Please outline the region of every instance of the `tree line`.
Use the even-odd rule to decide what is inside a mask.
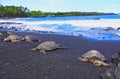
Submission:
[[[43,17],[54,16],[52,17],[57,16],[77,16],[92,15],[102,15],[105,13],[91,12],[44,12],[37,10],[39,11],[35,10],[31,11],[26,7],[20,6],[6,6],[0,5],[0,17]]]

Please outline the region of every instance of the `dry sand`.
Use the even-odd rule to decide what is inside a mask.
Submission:
[[[37,36],[41,39],[41,42],[25,42],[25,41],[13,43],[7,42],[3,42],[3,38],[5,37],[0,37],[0,79],[100,79],[100,74],[101,74],[106,71],[107,67],[97,67],[92,64],[88,62],[84,63],[79,61],[78,58],[80,56],[84,53],[92,49],[98,50],[100,52],[108,59],[108,63],[110,63],[110,59],[113,54],[120,50],[120,41],[97,41],[88,39],[81,37],[69,36],[50,34],[42,34],[23,32],[16,33],[21,36],[28,35],[28,34],[31,35],[31,34]],[[42,42],[46,41],[50,40],[51,40],[61,44],[61,46],[70,48],[68,50],[64,50],[60,49],[53,51],[48,51],[46,55],[36,51],[31,51],[30,49],[35,47]]]

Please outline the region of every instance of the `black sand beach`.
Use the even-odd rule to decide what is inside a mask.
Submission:
[[[83,38],[83,37],[68,36],[51,34],[40,34],[24,32],[19,32],[18,35],[22,36],[30,34],[37,36],[41,39],[41,42],[25,42],[25,41],[13,43],[7,42],[3,42],[3,37],[0,37],[0,79],[100,79],[100,74],[101,74],[106,71],[106,69],[109,67],[97,67],[92,64],[88,62],[84,63],[85,62],[80,62],[78,59],[82,54],[92,49],[98,50],[100,52],[108,59],[108,63],[110,63],[110,60],[111,56],[119,50],[120,50],[120,41],[97,41]],[[67,50],[60,49],[53,51],[48,51],[46,55],[36,51],[31,51],[30,49],[35,47],[42,42],[47,41],[49,40],[52,40],[56,42],[61,44],[61,46],[70,48]]]

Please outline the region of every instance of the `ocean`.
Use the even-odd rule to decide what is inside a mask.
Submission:
[[[67,35],[80,36],[80,37],[82,36],[89,39],[100,40],[120,40],[120,15],[96,15],[94,16],[74,16],[58,17],[45,17],[23,18],[18,18],[4,19],[0,19],[0,29],[4,30],[15,31],[20,31],[33,32],[49,34],[56,34]]]

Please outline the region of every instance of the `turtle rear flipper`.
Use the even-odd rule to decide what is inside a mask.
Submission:
[[[60,49],[68,50],[70,48],[64,47],[57,47]]]
[[[60,47],[60,44],[56,44],[58,49],[63,49],[68,50],[68,48],[66,47]]]
[[[30,42],[34,42],[35,41],[29,40],[26,41]]]
[[[101,65],[105,66],[109,66],[111,65],[101,61]]]
[[[96,60],[92,63],[96,66],[110,66],[110,65],[102,61]]]

